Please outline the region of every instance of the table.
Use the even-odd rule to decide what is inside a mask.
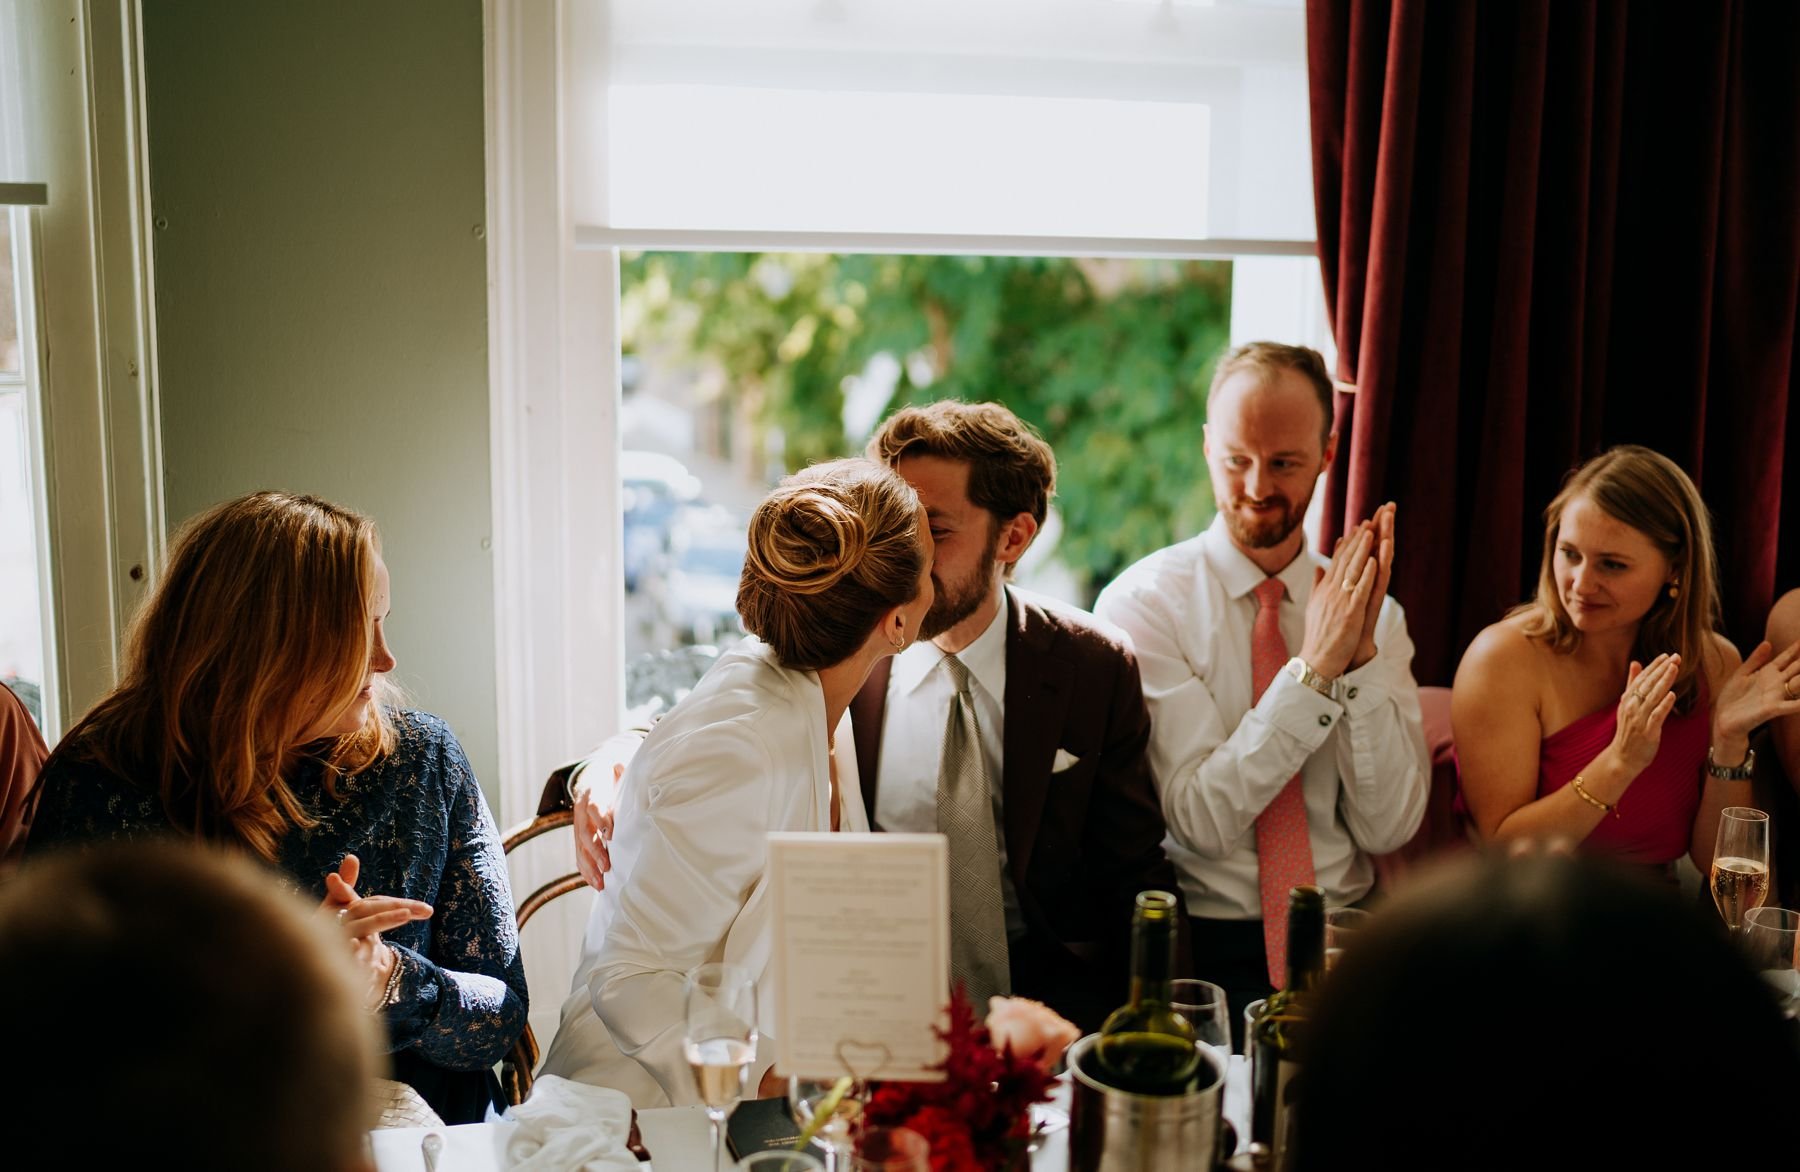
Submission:
[[[710,1129],[702,1107],[644,1109],[637,1114],[644,1143],[653,1156],[652,1163],[640,1165],[643,1172],[699,1172],[708,1168],[711,1151]],[[445,1139],[445,1148],[438,1161],[438,1172],[500,1172],[504,1167],[505,1141],[516,1124],[501,1121],[436,1129]],[[378,1172],[424,1172],[420,1141],[434,1129],[400,1127],[370,1133]],[[1250,1089],[1248,1065],[1243,1056],[1233,1056],[1227,1073],[1224,1114],[1238,1132],[1241,1148],[1249,1134]],[[1032,1159],[1032,1172],[1066,1172],[1068,1164],[1066,1129],[1052,1133]],[[1067,1082],[1059,1084],[1053,1103],[1066,1110],[1068,1101]]]

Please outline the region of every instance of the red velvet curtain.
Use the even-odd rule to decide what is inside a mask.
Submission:
[[[1357,393],[1339,396],[1340,457],[1326,491],[1327,540],[1389,498],[1399,502],[1400,548],[1391,592],[1407,607],[1421,683],[1448,683],[1470,638],[1531,591],[1541,552],[1541,512],[1570,468],[1612,443],[1639,442],[1670,455],[1694,476],[1715,517],[1727,632],[1747,650],[1778,591],[1800,585],[1800,367],[1795,338],[1800,282],[1800,5],[1786,0],[1718,0],[1698,5],[1567,0],[1308,0],[1308,55],[1320,255],[1341,370]]]

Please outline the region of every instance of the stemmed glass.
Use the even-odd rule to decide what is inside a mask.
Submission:
[[[1776,907],[1758,907],[1745,913],[1742,934],[1742,942],[1756,968],[1781,998],[1785,1010],[1800,1003],[1800,946],[1800,912]]]
[[[846,1075],[837,1079],[809,1079],[793,1077],[789,1081],[789,1104],[796,1120],[812,1132],[826,1152],[825,1172],[845,1172],[852,1149],[849,1133],[862,1112],[868,1086],[863,1080]]]
[[[1366,926],[1370,912],[1349,906],[1329,909],[1326,913],[1325,942],[1325,964],[1328,971],[1335,966],[1351,939]]]
[[[1194,979],[1177,979],[1171,982],[1171,1008],[1188,1019],[1195,1029],[1196,1039],[1212,1048],[1221,1059],[1222,1069],[1228,1069],[1232,1043],[1227,996],[1222,988],[1210,982]]]
[[[891,1128],[877,1127],[865,1129],[857,1145],[852,1164],[852,1172],[930,1172],[929,1145],[920,1133],[901,1127]]]
[[[758,1036],[755,983],[748,972],[734,964],[708,963],[695,968],[686,977],[686,1028],[684,1040],[685,1056],[694,1073],[699,1096],[711,1124],[713,1144],[713,1166],[716,1172],[724,1159],[723,1122],[743,1097],[748,1073],[754,1061]]]
[[[1721,812],[1711,873],[1711,888],[1715,902],[1726,925],[1735,932],[1742,924],[1745,912],[1760,906],[1768,894],[1769,818],[1765,812],[1749,807],[1726,807]]]

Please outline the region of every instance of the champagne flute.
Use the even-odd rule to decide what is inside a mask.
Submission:
[[[811,1131],[826,1153],[825,1172],[845,1172],[852,1149],[850,1139],[851,1129],[862,1113],[867,1086],[862,1081],[848,1075],[837,1079],[812,1079],[793,1077],[789,1079],[789,1104],[796,1120]]]
[[[1750,807],[1726,807],[1721,812],[1711,873],[1711,889],[1720,914],[1729,928],[1736,931],[1743,922],[1744,913],[1761,905],[1768,894],[1769,818],[1765,812]]]
[[[724,1155],[723,1122],[742,1098],[749,1070],[754,1061],[758,1039],[755,984],[749,973],[736,965],[709,963],[696,967],[686,977],[686,1030],[684,1040],[685,1056],[694,1073],[700,1099],[712,1126],[714,1172],[722,1165]]]

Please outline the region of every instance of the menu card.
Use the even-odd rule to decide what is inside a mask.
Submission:
[[[949,933],[947,843],[942,834],[770,833],[769,868],[773,899],[776,1068],[783,1075],[820,1079],[845,1075],[903,1081],[942,1081],[943,1071],[929,1069],[942,1059],[942,1044],[933,1033],[949,1000]]]

